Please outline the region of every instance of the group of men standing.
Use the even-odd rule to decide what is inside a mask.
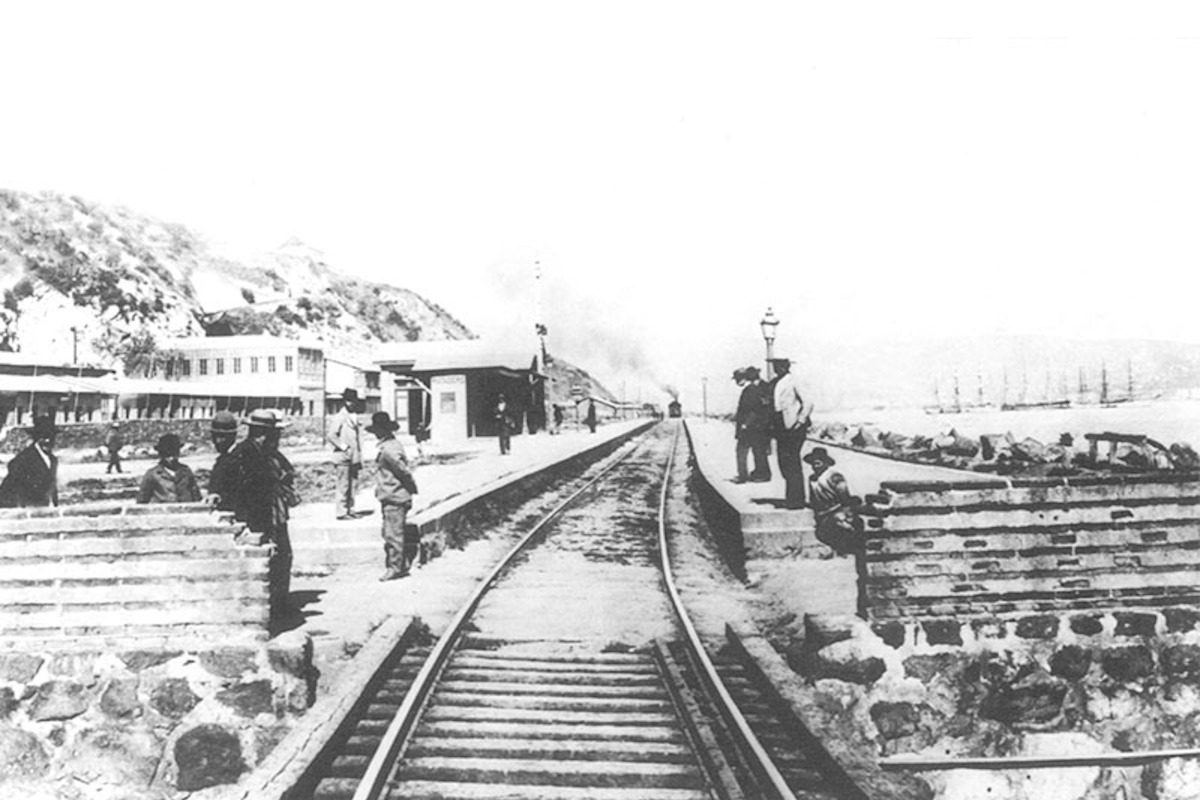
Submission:
[[[806,496],[801,454],[811,423],[812,406],[801,393],[789,359],[777,358],[769,362],[776,375],[774,379],[764,382],[757,367],[748,367],[734,371],[733,378],[742,388],[735,417],[736,431],[737,482],[765,482],[771,480],[772,475],[768,459],[771,437],[776,439],[778,468],[786,486],[784,504],[789,510],[806,507]],[[754,460],[754,470],[749,472],[747,462],[752,453]]]
[[[777,377],[764,383],[758,369],[752,366],[734,371],[733,378],[742,388],[735,417],[737,473],[736,482],[767,482],[772,476],[768,458],[772,436],[776,442],[779,471],[785,482],[784,506],[789,509],[812,508],[815,517],[817,538],[841,555],[854,552],[861,542],[861,523],[857,515],[858,498],[852,495],[845,477],[831,468],[837,463],[824,447],[816,447],[807,455],[802,455],[811,425],[812,403],[803,397],[789,359],[779,358],[769,362]],[[810,464],[813,473],[806,482],[803,470],[804,463]],[[747,464],[749,455],[753,455],[754,469],[750,471]]]

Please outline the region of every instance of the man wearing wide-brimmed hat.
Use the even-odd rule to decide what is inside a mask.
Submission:
[[[735,430],[737,470],[736,483],[748,481],[763,482],[771,480],[771,471],[768,459],[773,398],[761,381],[758,367],[751,366],[735,370],[733,378],[742,388],[735,416]],[[752,452],[754,460],[754,470],[748,473],[747,465],[748,457]]]
[[[139,489],[137,500],[139,504],[162,503],[196,502],[202,498],[194,475],[190,468],[178,460],[183,446],[180,438],[175,433],[165,433],[156,442],[156,450],[161,460],[144,474]]]
[[[815,517],[817,538],[840,554],[854,553],[861,542],[862,523],[857,513],[859,499],[852,495],[845,477],[839,472],[832,469],[836,462],[824,447],[817,446],[802,459],[813,468],[810,478],[810,501]]]
[[[58,506],[57,485],[57,474],[58,458],[52,453],[56,435],[56,429],[52,417],[34,417],[31,433],[32,442],[9,461],[6,475],[0,486],[0,507]]]
[[[417,526],[407,526],[407,515],[412,505],[412,496],[418,491],[402,445],[394,436],[398,426],[386,411],[373,413],[371,424],[365,429],[374,434],[378,440],[376,496],[381,505],[386,571],[379,580],[388,581],[407,576],[419,556],[420,532]]]
[[[264,541],[274,544],[275,548],[269,562],[270,610],[273,627],[287,614],[290,588],[290,572],[293,556],[288,530],[289,509],[299,503],[295,488],[295,470],[278,449],[282,431],[287,425],[277,411],[269,409],[254,410],[247,420],[248,435],[231,453],[237,472],[237,490],[234,505],[235,518],[244,522],[249,530],[263,534]]]
[[[327,438],[334,451],[333,460],[336,466],[335,515],[338,520],[347,520],[354,517],[354,501],[356,480],[362,464],[361,424],[357,416],[360,410],[358,392],[352,388],[345,388],[342,397],[342,406],[332,420]]]

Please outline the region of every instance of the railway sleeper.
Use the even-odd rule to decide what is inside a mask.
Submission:
[[[494,784],[486,785],[428,781],[403,781],[393,785],[394,792],[389,796],[409,800],[711,800],[710,794],[702,790],[655,787],[650,789],[634,787],[575,787],[561,786]]]
[[[517,759],[462,756],[458,757],[406,757],[398,773],[400,780],[423,780],[466,783],[495,783],[595,787],[678,788],[702,789],[705,785],[704,777],[694,764],[600,760],[573,760],[551,761],[536,759]]]

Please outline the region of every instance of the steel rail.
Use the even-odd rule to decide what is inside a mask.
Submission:
[[[432,689],[438,680],[462,634],[464,626],[498,577],[533,540],[539,534],[580,496],[618,466],[628,460],[638,448],[631,448],[629,452],[615,460],[541,519],[504,557],[481,583],[460,609],[434,647],[418,673],[374,754],[351,800],[377,800],[382,797],[394,769],[401,759],[418,720]]]
[[[666,530],[667,503],[671,472],[680,436],[681,424],[676,430],[664,476],[660,497],[658,534],[664,581],[674,609],[686,634],[686,644],[699,667],[707,687],[718,702],[718,709],[742,747],[747,760],[761,787],[771,796],[780,800],[795,800],[795,796],[729,693],[710,658],[689,616],[676,586],[671,565]]]

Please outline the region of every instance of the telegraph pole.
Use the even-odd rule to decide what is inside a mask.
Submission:
[[[708,417],[707,406],[707,377],[701,378],[702,384],[702,417],[706,422]]]

